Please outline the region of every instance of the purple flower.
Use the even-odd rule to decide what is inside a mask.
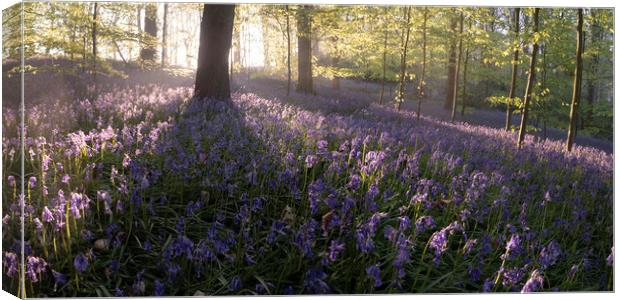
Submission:
[[[240,275],[237,275],[233,277],[228,286],[228,290],[231,292],[233,292],[238,291],[241,287],[241,280],[239,276]]]
[[[607,258],[606,257],[606,262],[608,266],[613,266],[614,262],[614,248],[612,245],[611,252]]]
[[[36,187],[37,182],[37,178],[33,176],[29,178],[29,188],[33,188]]]
[[[47,264],[43,258],[34,257],[32,256],[28,256],[26,260],[27,271],[26,272],[27,275],[32,282],[38,282],[38,275],[42,273],[45,269],[47,266]]]
[[[422,233],[426,231],[435,227],[435,223],[433,217],[431,216],[421,216],[416,220],[415,224],[417,233]]]
[[[55,285],[60,286],[64,285],[67,281],[67,276],[61,273],[54,270],[52,270],[52,274],[55,282]]]
[[[491,291],[494,285],[494,281],[492,279],[488,278],[484,280],[483,287],[483,292],[487,293]]]
[[[15,187],[16,185],[16,181],[14,176],[13,175],[9,175],[7,179],[8,183],[10,187]]]
[[[74,262],[74,266],[77,271],[81,273],[82,273],[88,268],[89,264],[89,263],[86,257],[82,254],[79,254],[75,257]]]
[[[433,234],[430,239],[429,248],[434,250],[435,252],[435,261],[437,265],[442,254],[442,253],[446,251],[448,246],[448,236],[447,231],[442,229],[443,230],[438,231],[434,233]]]
[[[399,229],[401,232],[406,230],[410,228],[411,226],[411,222],[408,216],[402,216],[400,217],[399,218]]]
[[[331,290],[327,284],[324,280],[327,278],[327,274],[320,268],[312,268],[306,272],[306,276],[304,282],[304,287],[308,289],[312,294],[323,294],[327,293]]]
[[[376,288],[380,287],[382,284],[381,275],[381,271],[378,263],[373,265],[369,266],[366,270],[367,275],[372,279],[375,289]]]
[[[556,263],[557,260],[560,255],[560,251],[558,243],[554,240],[541,250],[540,255],[539,261],[543,270],[547,268]]]
[[[521,250],[521,240],[519,235],[515,234],[513,234],[510,239],[506,244],[505,250],[506,248],[506,253],[502,255],[502,259],[505,260],[511,260],[518,256],[520,254]]]
[[[17,256],[15,253],[11,252],[4,252],[3,263],[3,264],[7,269],[6,275],[9,277],[13,277],[18,271]]]
[[[63,175],[63,176],[61,180],[62,183],[67,184],[68,184],[70,180],[70,176],[67,174]]]
[[[529,293],[541,291],[543,287],[544,281],[544,279],[542,275],[539,270],[535,270],[531,273],[530,277],[522,288],[521,293]]]
[[[154,283],[154,295],[156,296],[160,296],[164,295],[165,291],[165,285],[162,283],[157,278]]]
[[[329,248],[329,259],[332,261],[336,261],[337,257],[337,255],[345,249],[345,244],[340,242],[339,240],[332,240],[330,245]]]
[[[318,207],[320,200],[321,193],[325,190],[325,186],[321,180],[317,180],[313,182],[308,186],[308,199],[311,211],[311,214],[314,215],[318,212]]]
[[[42,217],[43,222],[48,223],[52,222],[54,219],[52,212],[49,210],[47,206],[44,206],[42,213]]]
[[[309,170],[311,168],[318,163],[319,159],[317,156],[313,155],[308,155],[305,160],[306,166]]]
[[[477,239],[468,239],[466,242],[464,247],[463,248],[464,255],[466,256],[471,252],[473,248],[477,243]]]
[[[516,268],[512,269],[505,269],[502,273],[503,278],[502,279],[502,283],[504,287],[509,287],[516,286],[522,280],[524,275],[525,275],[525,269],[523,268]]]

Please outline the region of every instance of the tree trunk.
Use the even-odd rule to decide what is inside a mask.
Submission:
[[[398,105],[397,106],[398,111],[400,111],[401,105],[404,101],[405,97],[405,93],[404,89],[405,85],[406,65],[406,58],[407,54],[410,31],[410,15],[411,7],[405,7],[404,10],[405,28],[403,28],[403,36],[401,36],[402,45],[401,46],[401,57],[400,74],[397,98]]]
[[[287,48],[287,97],[291,96],[290,95],[291,83],[292,76],[291,71],[291,48],[290,27],[290,13],[289,6],[287,5],[285,6],[286,12],[286,26]]]
[[[462,56],[462,46],[463,38],[462,40],[463,30],[463,26],[464,16],[462,11],[460,15],[459,28],[459,37],[457,58],[456,69],[454,76],[453,95],[452,105],[451,118],[451,122],[454,123],[455,116],[456,112],[457,101],[458,95],[458,89],[459,75]]]
[[[511,85],[507,104],[505,126],[505,130],[509,131],[511,127],[511,122],[513,110],[512,105],[513,100],[515,96],[516,90],[517,70],[518,66],[519,48],[519,24],[520,8],[515,8],[514,24],[513,22],[515,36],[513,45],[514,49],[513,59],[512,64],[512,72]]]
[[[467,79],[468,63],[470,50],[467,46],[465,52],[464,65],[463,76],[463,80],[462,85],[463,83],[462,91],[461,110],[460,115],[461,113],[461,120],[464,116],[465,110],[467,102]]]
[[[97,2],[96,3],[95,1],[93,10],[92,31],[92,37],[93,65],[92,74],[93,84],[97,83],[96,82],[96,76],[97,54],[97,15],[98,11]]]
[[[383,54],[383,59],[382,66],[383,70],[382,81],[380,96],[380,100],[379,102],[381,106],[383,103],[385,87],[386,79],[386,65],[387,45],[388,35],[387,16],[387,12],[388,8],[386,5],[384,8],[384,14],[386,15],[384,21],[385,22],[384,27],[384,33]]]
[[[531,57],[530,62],[528,80],[526,87],[522,112],[522,116],[520,126],[517,143],[518,148],[521,149],[525,134],[527,123],[529,104],[534,83],[535,71],[536,56],[538,51],[539,46],[537,40],[533,44]],[[538,34],[539,16],[539,8],[535,8],[534,13],[534,34]]]
[[[599,51],[593,51],[592,58],[590,65],[590,70],[591,76],[588,81],[587,88],[587,99],[588,107],[586,112],[585,123],[588,125],[592,124],[593,118],[593,109],[596,96],[596,79],[598,75],[599,59]],[[592,30],[591,39],[593,45],[595,40],[601,40],[601,30],[596,17],[596,10],[590,10],[592,21],[591,26]]]
[[[425,80],[426,66],[426,58],[427,28],[428,10],[425,6],[423,17],[423,29],[422,27],[423,35],[422,60],[422,68],[421,75],[418,87],[418,97],[417,114],[417,118],[420,118],[421,109],[421,105],[422,101],[425,96],[425,88],[426,84]]]
[[[311,18],[309,14],[312,6],[306,5],[302,5],[297,12],[298,49],[298,74],[297,91],[304,93],[313,93],[312,62],[312,55],[311,34],[312,30],[311,25]]]
[[[448,68],[448,72],[446,88],[446,97],[444,103],[444,109],[451,109],[452,105],[454,90],[454,81],[456,68],[455,63],[456,65],[456,37],[451,42],[449,50]],[[451,31],[456,35],[457,20],[453,18],[451,21]]]
[[[568,135],[566,145],[566,150],[570,152],[572,149],[573,143],[575,136],[576,124],[579,106],[581,88],[582,66],[583,37],[583,9],[577,9],[577,27],[577,36],[576,63],[574,79],[572,100],[570,113]]]
[[[147,35],[151,37],[147,42],[145,47],[141,51],[140,56],[142,60],[154,62],[155,58],[156,49],[155,51],[155,45],[153,45],[153,40],[155,40],[157,36],[157,8],[155,4],[147,4],[145,11],[145,21],[144,30]]]
[[[198,63],[195,86],[195,95],[202,98],[221,99],[230,99],[230,80],[228,74],[228,57],[231,45],[235,5],[204,4],[203,9],[203,15],[200,27],[200,41],[198,57]]]
[[[162,33],[162,42],[161,63],[161,67],[163,68],[167,62],[167,23],[168,7],[168,3],[165,3],[164,6],[163,16]]]

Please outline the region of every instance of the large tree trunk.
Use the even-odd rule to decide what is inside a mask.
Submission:
[[[512,64],[512,73],[511,84],[506,111],[505,130],[509,131],[511,127],[512,111],[513,113],[512,103],[515,96],[516,90],[517,71],[519,54],[519,24],[520,8],[516,7],[514,13],[514,19],[513,23],[515,36],[513,45],[514,49],[513,59]]]
[[[311,18],[309,14],[312,7],[305,5],[301,6],[297,12],[298,49],[298,74],[297,91],[304,93],[313,93],[312,62],[312,51],[311,34],[312,30],[311,25]]]
[[[203,9],[203,15],[200,27],[200,41],[198,59],[198,63],[195,86],[195,95],[202,98],[221,99],[230,99],[230,85],[228,73],[228,57],[231,45],[235,5],[204,4]]]
[[[287,5],[285,6],[286,10],[286,26],[287,48],[287,97],[290,96],[291,82],[292,78],[291,65],[291,48],[290,27],[290,13],[289,6]]]
[[[400,72],[397,100],[398,104],[396,105],[399,112],[401,108],[401,104],[405,101],[405,93],[404,86],[405,88],[406,65],[406,58],[407,54],[410,31],[410,17],[411,7],[405,7],[404,10],[404,18],[405,22],[401,39],[402,44],[401,47],[401,59]]]
[[[462,57],[462,47],[463,37],[462,39],[463,31],[463,26],[464,16],[462,11],[460,15],[459,28],[459,35],[458,50],[457,57],[456,70],[454,76],[453,95],[451,115],[451,121],[453,124],[455,117],[457,104],[458,92],[458,88],[460,68]]]
[[[531,57],[529,69],[528,81],[526,87],[522,112],[522,116],[520,126],[517,143],[518,148],[521,149],[525,134],[527,123],[528,113],[530,100],[533,87],[534,83],[535,73],[536,56],[538,51],[539,46],[537,40],[533,44]],[[535,8],[534,13],[534,34],[538,34],[539,16],[539,8]]]
[[[388,7],[386,6],[385,5],[384,10],[385,17],[384,22],[385,22],[384,27],[384,33],[383,54],[383,59],[382,66],[383,70],[382,81],[380,96],[380,100],[379,102],[381,106],[383,103],[385,87],[386,79],[386,64],[387,46],[388,34],[387,17],[387,13]]]
[[[421,109],[421,105],[422,101],[425,96],[425,88],[426,84],[425,80],[426,66],[426,49],[427,37],[426,39],[427,31],[428,10],[425,6],[423,17],[423,29],[422,27],[423,35],[422,60],[422,69],[420,78],[418,86],[418,96],[417,115],[418,120],[420,117]]]
[[[147,4],[145,10],[145,20],[144,29],[145,33],[151,37],[147,42],[145,47],[141,51],[140,56],[142,60],[149,61],[155,61],[155,52],[156,54],[155,46],[153,43],[157,36],[157,8],[155,4]]]
[[[95,1],[93,10],[92,31],[92,50],[93,60],[92,73],[93,83],[96,83],[96,76],[97,54],[97,15],[98,11],[97,2],[96,3]]]
[[[450,43],[448,63],[448,71],[446,87],[446,97],[444,103],[444,107],[446,110],[451,108],[453,99],[454,89],[454,81],[456,69],[456,44],[457,40],[455,37]],[[451,21],[451,31],[456,35],[457,20],[453,18]]]
[[[164,6],[163,18],[162,31],[162,42],[161,63],[161,67],[163,68],[167,62],[167,23],[168,7],[168,3],[165,3]]]
[[[578,9],[577,12],[577,29],[576,27],[577,35],[576,64],[573,87],[573,92],[571,104],[568,133],[566,145],[566,150],[571,152],[575,136],[576,124],[579,107],[581,88],[582,66],[583,33],[583,9]]]

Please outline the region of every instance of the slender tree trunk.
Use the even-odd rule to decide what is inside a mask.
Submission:
[[[92,47],[93,63],[92,76],[93,84],[96,84],[96,77],[97,55],[97,15],[98,11],[97,2],[94,2],[93,14],[92,27]]]
[[[147,42],[145,47],[141,51],[140,56],[142,60],[154,62],[155,58],[155,52],[156,54],[155,46],[153,43],[157,36],[157,8],[155,4],[147,4],[145,10],[145,19],[144,32],[151,38]]]
[[[289,6],[287,5],[285,6],[286,12],[286,26],[287,48],[287,97],[291,96],[290,95],[291,83],[292,76],[291,69],[291,48],[290,27],[290,13]]]
[[[203,15],[200,27],[200,40],[195,88],[195,95],[201,98],[224,99],[230,99],[230,80],[228,74],[228,56],[230,51],[234,18],[235,5],[204,4],[203,9]]]
[[[397,99],[398,102],[397,107],[398,111],[400,111],[401,105],[405,99],[405,90],[406,62],[406,58],[407,54],[410,31],[410,17],[411,7],[405,7],[404,10],[405,28],[403,28],[403,37],[401,37],[402,42],[401,51],[401,59],[400,74]]]
[[[452,103],[454,96],[453,97],[454,91],[454,82],[456,67],[456,44],[457,40],[455,37],[450,43],[448,63],[448,72],[446,88],[446,98],[444,102],[444,108],[447,110],[452,107]],[[454,17],[451,21],[451,31],[456,36],[457,25],[457,21]]]
[[[573,143],[575,136],[576,124],[579,106],[580,96],[581,90],[582,62],[583,40],[583,9],[578,9],[577,12],[577,39],[576,62],[573,89],[573,94],[571,104],[568,133],[566,145],[566,150],[570,152],[572,149]]]
[[[592,58],[590,65],[590,70],[591,76],[588,81],[587,88],[587,99],[588,107],[586,111],[586,115],[585,122],[587,125],[591,125],[593,121],[593,109],[596,96],[596,79],[598,75],[599,61],[599,55],[598,51],[593,51]],[[591,25],[592,30],[591,39],[593,45],[595,40],[601,40],[601,32],[600,27],[598,23],[597,17],[596,10],[590,10],[592,22]]]
[[[463,80],[462,85],[463,83],[462,91],[461,110],[460,115],[461,113],[461,119],[464,117],[466,105],[467,105],[467,73],[468,69],[469,51],[469,47],[466,47],[465,54],[464,62],[463,67],[464,65],[463,74]]]
[[[312,44],[311,40],[312,28],[311,23],[312,21],[310,15],[311,6],[307,5],[303,5],[299,9],[297,13],[298,48],[298,74],[297,91],[304,93],[314,93],[313,87],[312,68]]]
[[[542,101],[543,105],[542,113],[543,131],[543,139],[547,139],[547,130],[546,126],[547,122],[547,105],[546,98],[547,94],[546,89],[547,75],[547,71],[546,48],[544,43],[541,47],[541,53],[543,57],[542,61],[542,65],[541,88],[543,94],[540,101]]]
[[[530,100],[533,87],[534,83],[535,73],[536,56],[538,51],[539,46],[537,41],[534,41],[532,51],[530,62],[528,80],[525,93],[520,126],[517,143],[518,148],[521,149],[525,134],[527,123],[528,113]],[[534,13],[534,34],[538,34],[539,18],[539,8],[535,8]]]
[[[386,5],[384,8],[384,14],[386,15],[384,21],[384,33],[383,54],[383,59],[382,66],[383,70],[382,81],[380,96],[380,100],[379,102],[381,106],[383,103],[385,87],[386,79],[386,63],[387,47],[388,35],[387,16],[387,12],[388,10]]]
[[[418,97],[417,114],[417,118],[420,118],[421,109],[421,105],[422,101],[425,96],[425,88],[426,84],[425,80],[426,66],[426,54],[427,32],[427,28],[428,10],[425,6],[423,17],[423,29],[422,27],[423,35],[422,60],[422,68],[421,75],[418,87]]]
[[[456,70],[454,75],[453,98],[452,102],[451,121],[453,124],[455,118],[457,102],[458,94],[458,89],[459,75],[462,56],[462,45],[463,41],[462,37],[463,33],[463,26],[464,16],[462,11],[460,15],[459,28],[459,35],[458,50],[457,57]]]
[[[164,6],[163,16],[162,33],[162,42],[161,63],[161,67],[163,68],[167,62],[167,31],[168,33],[167,26],[168,5],[168,3],[165,3]]]
[[[511,85],[507,104],[505,126],[505,130],[508,131],[510,130],[512,121],[512,115],[513,111],[512,104],[516,91],[516,86],[517,74],[519,51],[519,34],[520,8],[515,8],[513,25],[514,27],[513,29],[515,34],[514,43],[513,42],[514,51],[512,65],[512,72]]]

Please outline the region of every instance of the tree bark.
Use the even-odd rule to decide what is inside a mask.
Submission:
[[[311,38],[312,28],[311,23],[312,21],[310,15],[311,6],[307,5],[302,5],[297,12],[298,49],[298,74],[297,91],[304,93],[314,93],[313,87],[312,68],[312,45]]]
[[[512,115],[513,111],[512,104],[516,91],[516,86],[517,74],[519,51],[519,24],[520,8],[515,8],[514,24],[513,22],[515,36],[513,45],[514,49],[513,59],[512,64],[512,72],[511,85],[507,104],[505,126],[505,130],[509,131],[511,127]]]
[[[291,83],[292,76],[291,69],[291,48],[290,27],[290,13],[289,6],[287,5],[285,6],[286,12],[286,26],[287,48],[287,97],[291,96],[290,95]]]
[[[467,79],[468,63],[470,50],[467,46],[465,52],[464,65],[463,76],[463,80],[462,85],[463,83],[462,91],[461,110],[460,115],[461,113],[461,119],[464,117],[466,105],[467,105]]]
[[[573,91],[569,122],[568,134],[566,144],[566,150],[570,152],[572,149],[573,143],[575,136],[576,124],[579,106],[581,90],[582,64],[583,38],[583,9],[578,9],[577,12],[577,29],[576,27],[577,35],[576,64],[573,87]]]
[[[399,82],[397,99],[398,103],[397,106],[397,110],[400,111],[401,105],[404,101],[405,97],[405,93],[404,89],[405,85],[406,65],[406,58],[407,54],[410,31],[410,17],[411,7],[405,7],[404,10],[405,28],[403,28],[403,35],[401,38],[402,42],[401,49],[401,56],[400,75]]]
[[[228,73],[228,56],[231,45],[235,5],[204,4],[203,9],[203,15],[200,27],[200,39],[197,70],[194,95],[201,98],[220,99],[230,99],[230,81]]]
[[[535,73],[536,56],[538,51],[539,46],[537,40],[533,44],[531,57],[530,62],[528,80],[526,87],[522,112],[522,116],[520,126],[517,142],[517,147],[521,149],[525,134],[527,123],[529,104],[534,83]],[[534,34],[538,34],[539,16],[539,8],[535,8],[534,13]]]
[[[451,42],[449,50],[448,67],[448,71],[446,89],[446,97],[444,103],[444,107],[446,110],[451,108],[453,99],[454,87],[454,81],[456,68],[455,63],[456,65],[456,43],[457,39],[455,37]],[[453,18],[451,21],[451,31],[456,35],[457,20]]]
[[[383,59],[382,66],[383,70],[382,81],[379,104],[382,105],[383,103],[385,87],[386,79],[386,62],[387,48],[388,32],[387,19],[387,15],[388,7],[386,6],[385,5],[384,10],[385,17],[384,22],[385,22],[384,27],[384,33],[383,54]]]
[[[157,9],[155,4],[147,4],[145,10],[145,21],[144,30],[146,34],[152,38],[152,40],[147,41],[146,45],[141,51],[140,56],[142,60],[154,62],[155,56],[156,51],[152,41],[156,39],[157,35],[157,14],[156,16]]]
[[[451,121],[453,124],[455,118],[457,102],[458,94],[458,87],[460,68],[462,57],[462,46],[463,38],[462,40],[463,30],[463,26],[464,16],[462,11],[460,15],[459,28],[459,37],[456,70],[454,74],[453,97],[452,102]]]
[[[588,81],[587,88],[587,99],[588,107],[586,111],[586,115],[585,122],[588,125],[592,124],[593,118],[593,108],[596,96],[596,80],[598,71],[599,63],[599,52],[595,50],[592,55],[592,60],[590,64],[590,70],[591,76]],[[596,17],[596,10],[591,10],[591,16],[592,20],[591,27],[592,32],[591,37],[592,43],[593,45],[595,40],[601,40],[601,30]]]
[[[422,68],[421,75],[418,87],[418,97],[417,114],[417,118],[420,118],[421,109],[421,105],[422,101],[425,96],[425,88],[426,84],[425,80],[426,66],[426,54],[427,32],[428,9],[425,6],[423,17],[423,29],[422,27],[423,35],[422,60]]]
[[[97,21],[98,5],[96,1],[94,4],[93,12],[92,29],[92,36],[93,66],[92,73],[93,83],[96,83],[96,76],[97,54]]]
[[[168,7],[168,3],[165,3],[164,6],[163,16],[162,33],[162,42],[161,63],[161,67],[163,68],[167,62],[167,23]]]

